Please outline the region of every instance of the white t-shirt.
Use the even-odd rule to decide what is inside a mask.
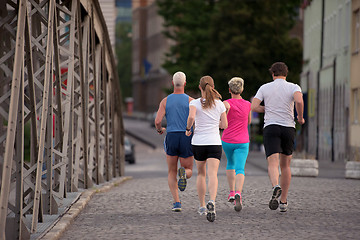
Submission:
[[[269,83],[262,85],[254,97],[262,101],[264,100],[265,108],[264,127],[273,124],[279,125],[287,127],[295,127],[294,114],[294,98],[293,96],[296,91],[301,92],[300,86],[296,84],[288,82],[282,79],[276,79]]]
[[[200,98],[190,101],[189,106],[196,106],[195,127],[194,134],[192,138],[192,145],[221,145],[221,141],[219,129],[220,117],[222,113],[226,111],[225,105],[219,100],[215,100],[215,106],[207,109],[203,109]]]

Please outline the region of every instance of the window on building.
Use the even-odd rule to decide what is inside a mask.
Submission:
[[[360,103],[360,95],[359,97],[360,92],[359,88],[355,88],[354,90],[353,88],[353,121],[356,125],[357,124],[359,123]]]
[[[345,7],[345,11],[344,15],[346,16],[346,22],[345,27],[344,40],[343,45],[344,43],[344,47],[348,47],[351,46],[350,43],[350,31],[351,25],[350,27],[351,21],[350,23],[351,18],[351,14],[352,14],[350,5],[350,1],[347,1]]]
[[[355,34],[354,45],[354,51],[358,53],[360,50],[360,10],[358,9],[355,13],[355,32],[354,36]]]
[[[332,55],[335,54],[337,49],[336,48],[336,36],[337,30],[336,28],[337,24],[336,26],[337,20],[337,16],[338,15],[334,14],[332,20],[332,24],[331,35],[332,43],[331,47],[332,51],[331,50]]]
[[[337,41],[337,49],[340,49],[342,46],[342,30],[343,32],[342,23],[343,25],[342,18],[342,8],[343,7],[339,8],[338,13],[338,24]]]

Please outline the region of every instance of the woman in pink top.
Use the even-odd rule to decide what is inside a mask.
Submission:
[[[227,164],[226,171],[230,192],[228,199],[229,202],[235,202],[234,210],[239,211],[242,209],[242,201],[241,192],[243,187],[245,176],[244,169],[249,150],[249,140],[248,125],[251,121],[251,103],[243,99],[241,96],[244,86],[244,80],[238,77],[234,77],[228,82],[229,86],[229,91],[231,95],[231,98],[223,102],[227,110],[228,128],[223,131],[222,138],[222,146],[227,158]]]

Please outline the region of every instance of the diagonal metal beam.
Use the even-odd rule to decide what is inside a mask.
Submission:
[[[52,49],[53,35],[52,33],[54,17],[54,0],[50,0],[49,5],[48,31],[45,68],[44,87],[43,98],[42,102],[43,106],[41,116],[40,135],[37,165],[36,179],[35,190],[33,214],[32,219],[31,232],[35,232],[37,225],[37,219],[39,211],[39,207],[41,195],[41,180],[43,160],[44,159],[43,150],[45,145],[46,129],[46,124],[48,112],[49,93],[52,94],[52,89],[49,89],[52,81],[52,78],[50,74],[50,68],[52,60]],[[49,175],[52,173],[46,173]]]
[[[11,89],[10,107],[9,114],[7,133],[6,144],[5,149],[3,170],[2,177],[0,199],[0,238],[5,240],[5,229],[9,195],[10,189],[10,183],[14,149],[15,138],[17,122],[17,118],[18,106],[20,90],[21,72],[23,64],[22,63],[24,59],[24,32],[25,28],[26,6],[26,0],[20,0],[17,27],[16,41],[14,63],[14,68]]]

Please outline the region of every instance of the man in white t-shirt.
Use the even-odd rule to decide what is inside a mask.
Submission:
[[[253,100],[251,106],[252,111],[261,112],[265,112],[263,134],[265,151],[268,163],[268,173],[273,189],[273,193],[268,207],[273,210],[277,209],[279,205],[278,199],[280,196],[280,212],[287,212],[287,197],[291,179],[291,175],[290,164],[294,147],[295,132],[294,109],[294,102],[297,113],[297,119],[300,124],[304,124],[303,112],[304,106],[301,89],[298,85],[285,81],[288,73],[288,68],[284,62],[275,62],[269,70],[273,78],[272,82],[265,84],[260,87]],[[279,184],[279,164],[280,162],[281,174],[280,180],[281,186]],[[264,106],[259,104],[264,100]]]

